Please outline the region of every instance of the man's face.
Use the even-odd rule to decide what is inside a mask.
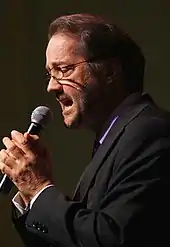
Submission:
[[[48,92],[54,92],[57,100],[60,104],[65,124],[68,127],[72,127],[76,128],[81,127],[86,127],[92,119],[90,118],[93,116],[95,107],[96,107],[101,95],[101,89],[99,85],[95,79],[90,74],[87,68],[87,65],[84,58],[80,55],[76,54],[77,43],[76,39],[64,34],[55,34],[50,40],[47,47],[46,54],[46,67],[50,74],[51,75],[47,89]],[[77,63],[81,63],[75,66],[70,66]],[[60,69],[64,72],[63,75]]]

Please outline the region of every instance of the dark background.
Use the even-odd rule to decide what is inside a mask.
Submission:
[[[155,1],[143,0],[124,0],[86,1],[76,0],[72,1],[42,0],[0,0],[0,66],[0,139],[9,134],[12,129],[23,131],[27,129],[32,110],[37,106],[43,104],[49,105],[54,112],[55,119],[44,133],[42,137],[52,151],[54,163],[54,169],[57,186],[65,193],[71,194],[81,172],[90,159],[90,155],[93,137],[91,133],[84,131],[67,130],[63,125],[59,108],[51,94],[46,94],[45,68],[44,70],[45,58],[45,49],[47,42],[47,33],[50,22],[59,15],[78,12],[85,12],[104,15],[114,21],[129,33],[133,38],[142,48],[147,61],[147,67],[145,79],[145,90],[150,92],[157,103],[163,108],[170,109],[169,88],[169,60],[170,54],[169,49],[170,37],[169,33],[170,13],[170,3],[166,0]],[[10,202],[14,192],[7,197],[0,195],[0,241],[2,246],[23,246],[11,223],[10,217],[11,213],[11,207]],[[0,148],[4,147],[0,140]]]

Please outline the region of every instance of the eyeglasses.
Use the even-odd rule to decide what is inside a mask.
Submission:
[[[54,67],[50,69],[50,73],[49,71],[46,76],[47,76],[47,80],[50,80],[52,78],[56,80],[61,80],[61,79],[69,77],[73,72],[75,68],[79,65],[83,63],[87,63],[91,61],[84,60],[84,61],[79,62],[77,63],[64,66],[61,67],[57,66]],[[53,75],[52,76],[51,71],[54,69]]]

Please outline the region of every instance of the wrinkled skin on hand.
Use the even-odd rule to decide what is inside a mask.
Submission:
[[[17,131],[11,131],[11,138],[5,136],[2,141],[6,148],[0,151],[0,168],[1,172],[6,174],[13,182],[15,184],[24,200],[29,202],[33,198],[36,193],[46,186],[53,183],[52,180],[52,166],[51,157],[46,147],[42,145],[38,136],[36,135],[31,135],[27,133],[23,134]]]

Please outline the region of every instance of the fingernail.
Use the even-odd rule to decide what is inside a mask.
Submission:
[[[11,136],[16,138],[18,136],[19,132],[15,130],[12,130],[11,132]]]

